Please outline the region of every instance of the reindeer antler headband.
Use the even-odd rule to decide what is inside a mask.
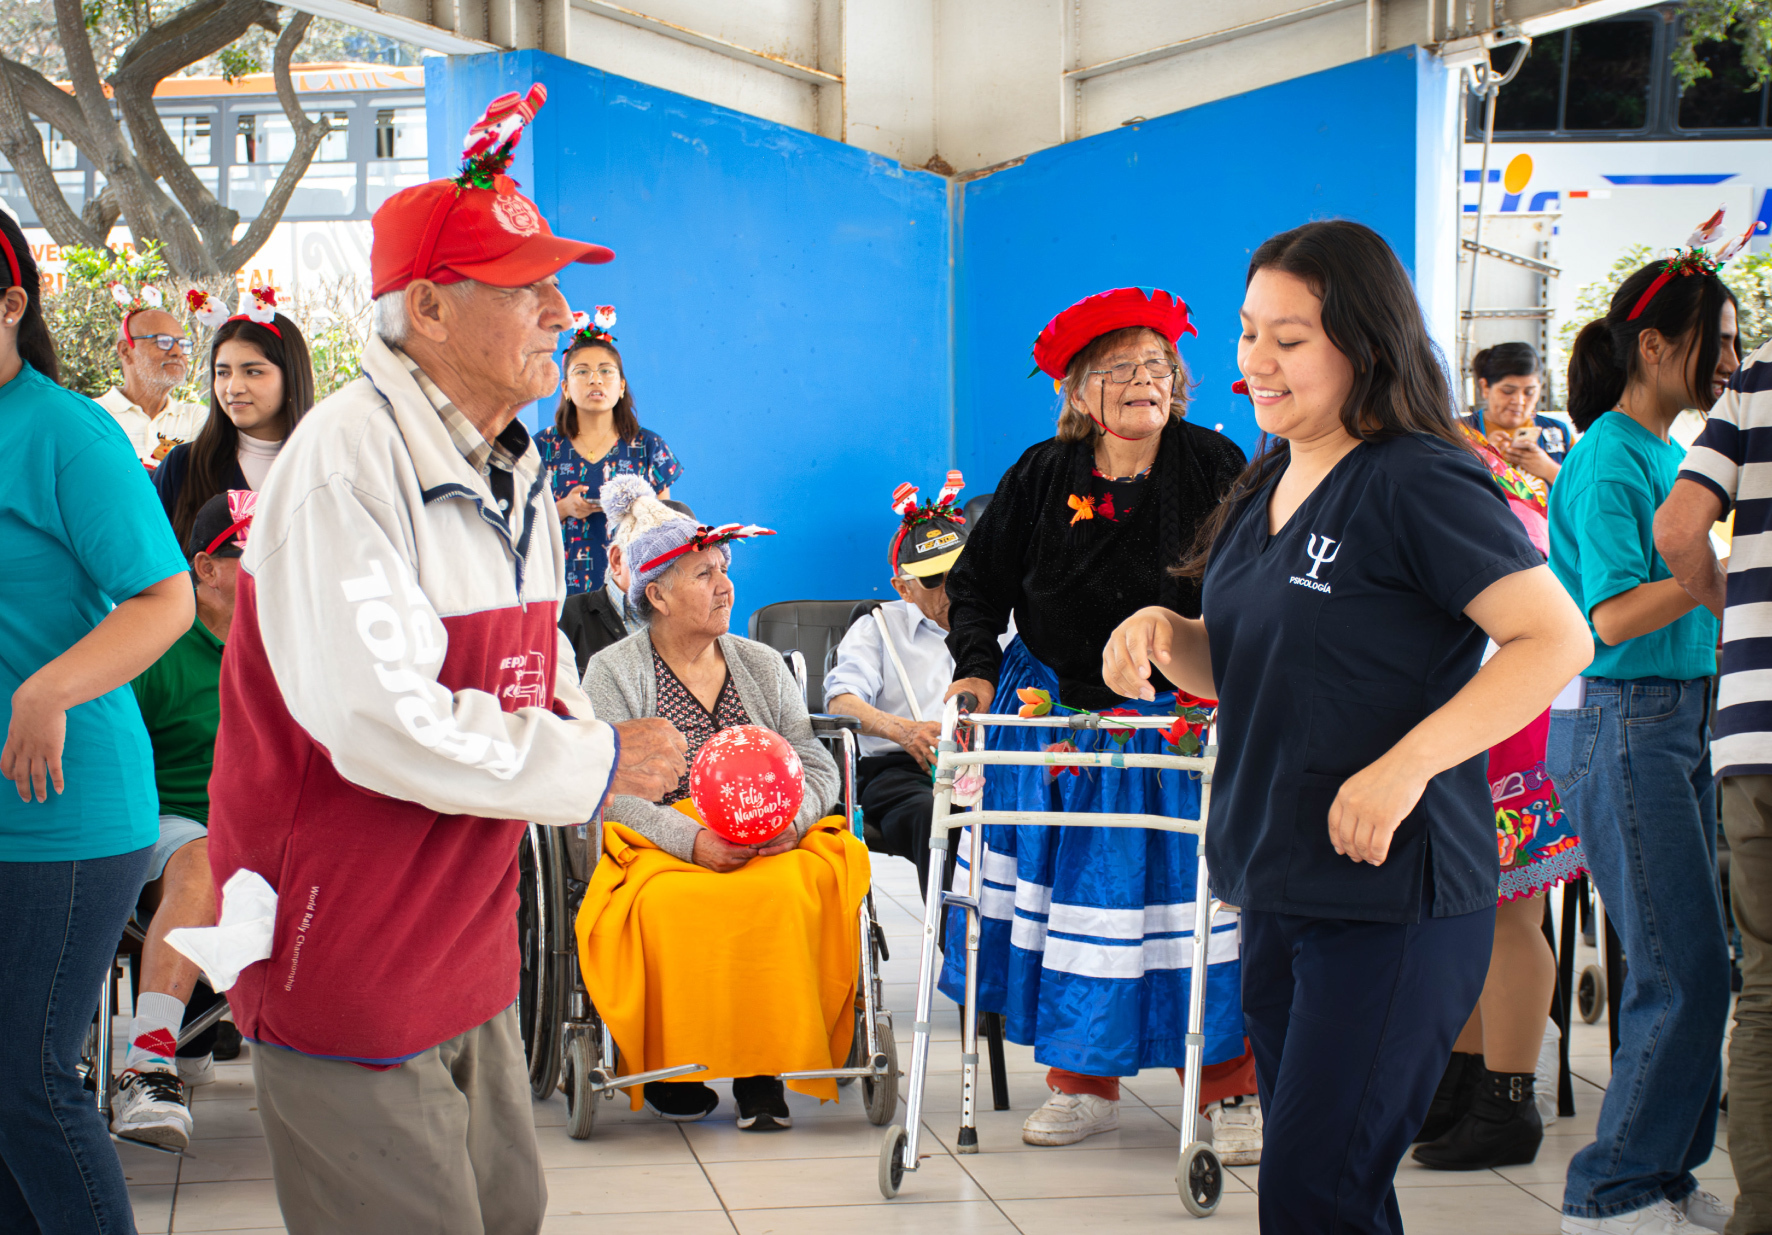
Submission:
[[[1765,228],[1765,224],[1756,219],[1745,232],[1727,242],[1716,254],[1712,255],[1705,247],[1721,235],[1725,208],[1720,208],[1689,236],[1685,246],[1663,261],[1661,271],[1641,295],[1627,316],[1626,321],[1633,321],[1645,311],[1657,293],[1674,278],[1697,274],[1716,274],[1728,262],[1741,252],[1757,232]]]

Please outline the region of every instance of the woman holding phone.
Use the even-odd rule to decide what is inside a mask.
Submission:
[[[1150,699],[1160,675],[1189,694],[1219,699],[1219,757],[1206,839],[1214,895],[1242,909],[1243,1006],[1267,1123],[1258,1201],[1263,1229],[1402,1231],[1392,1176],[1426,1112],[1454,1040],[1477,1001],[1489,964],[1499,870],[1484,752],[1537,717],[1591,654],[1581,618],[1456,426],[1452,394],[1403,265],[1376,232],[1353,222],[1327,220],[1270,238],[1249,264],[1238,359],[1262,428],[1276,442],[1247,468],[1201,533],[1183,573],[1203,575],[1202,619],[1147,607],[1119,626],[1104,649],[1103,680],[1115,693]],[[1500,650],[1479,669],[1487,635]]]
[[[1480,350],[1470,361],[1479,404],[1464,421],[1489,442],[1508,464],[1540,482],[1545,490],[1553,483],[1576,436],[1567,421],[1536,411],[1546,387],[1539,353],[1529,343],[1509,341]]]
[[[639,474],[664,500],[683,469],[661,436],[640,426],[620,353],[609,330],[617,320],[612,306],[599,306],[594,316],[575,314],[575,328],[561,365],[564,380],[554,425],[536,434],[536,446],[550,473],[565,546],[567,595],[593,592],[603,586],[608,568],[606,516],[593,494],[616,475]]]

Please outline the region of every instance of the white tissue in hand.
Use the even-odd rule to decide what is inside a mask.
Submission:
[[[278,896],[265,879],[256,872],[241,867],[227,881],[222,889],[218,924],[212,927],[173,929],[166,934],[166,942],[202,969],[212,988],[219,992],[232,988],[245,966],[270,957]]]

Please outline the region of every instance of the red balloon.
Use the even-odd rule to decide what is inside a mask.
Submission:
[[[717,834],[737,845],[756,845],[777,835],[796,819],[804,795],[804,768],[796,751],[781,735],[762,727],[747,725],[721,729],[700,748],[690,772],[690,796],[704,823]]]

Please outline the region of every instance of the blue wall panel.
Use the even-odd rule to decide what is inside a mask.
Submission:
[[[886,551],[893,528],[890,491],[907,479],[933,493],[950,462],[949,265],[946,181],[852,147],[536,52],[426,61],[432,174],[453,174],[465,130],[494,95],[542,80],[550,96],[522,142],[513,172],[559,234],[606,243],[618,254],[612,264],[568,267],[561,281],[575,309],[611,302],[620,316],[615,329],[643,424],[664,436],[686,469],[674,491],[706,522],[749,521],[775,528],[780,536],[735,546],[736,630],[754,607],[784,598],[888,595]]]
[[[1309,220],[1343,216],[1366,223],[1384,235],[1409,267],[1415,255],[1419,51],[1410,47],[1032,154],[1022,163],[962,186],[956,289],[956,445],[959,464],[979,487],[991,485],[1026,447],[1051,435],[1059,406],[1050,379],[1030,373],[1032,343],[1051,315],[1084,296],[1116,286],[1163,286],[1188,302],[1199,338],[1183,338],[1182,355],[1197,381],[1190,416],[1201,424],[1219,425],[1248,451],[1258,436],[1249,400],[1231,394],[1244,278],[1250,253],[1268,236]]]
[[[644,424],[663,434],[687,469],[675,491],[706,521],[755,520],[782,534],[734,550],[739,629],[752,608],[777,599],[885,594],[889,492],[904,479],[933,492],[947,466],[963,468],[970,493],[986,491],[1027,446],[1050,435],[1058,405],[1049,379],[1029,376],[1031,342],[1052,314],[1081,297],[1116,285],[1165,286],[1189,301],[1200,336],[1181,347],[1197,381],[1192,416],[1252,448],[1257,434],[1249,401],[1230,394],[1244,273],[1250,253],[1267,236],[1313,218],[1350,217],[1377,228],[1424,284],[1449,277],[1451,250],[1435,243],[1417,270],[1417,236],[1429,235],[1447,93],[1441,65],[1416,49],[1404,49],[1039,152],[1014,166],[959,186],[855,148],[532,51],[426,62],[432,174],[453,174],[463,133],[491,96],[541,80],[551,92],[511,169],[560,233],[610,244],[618,256],[609,266],[569,268],[562,281],[575,308],[613,302],[621,318],[616,328]]]

